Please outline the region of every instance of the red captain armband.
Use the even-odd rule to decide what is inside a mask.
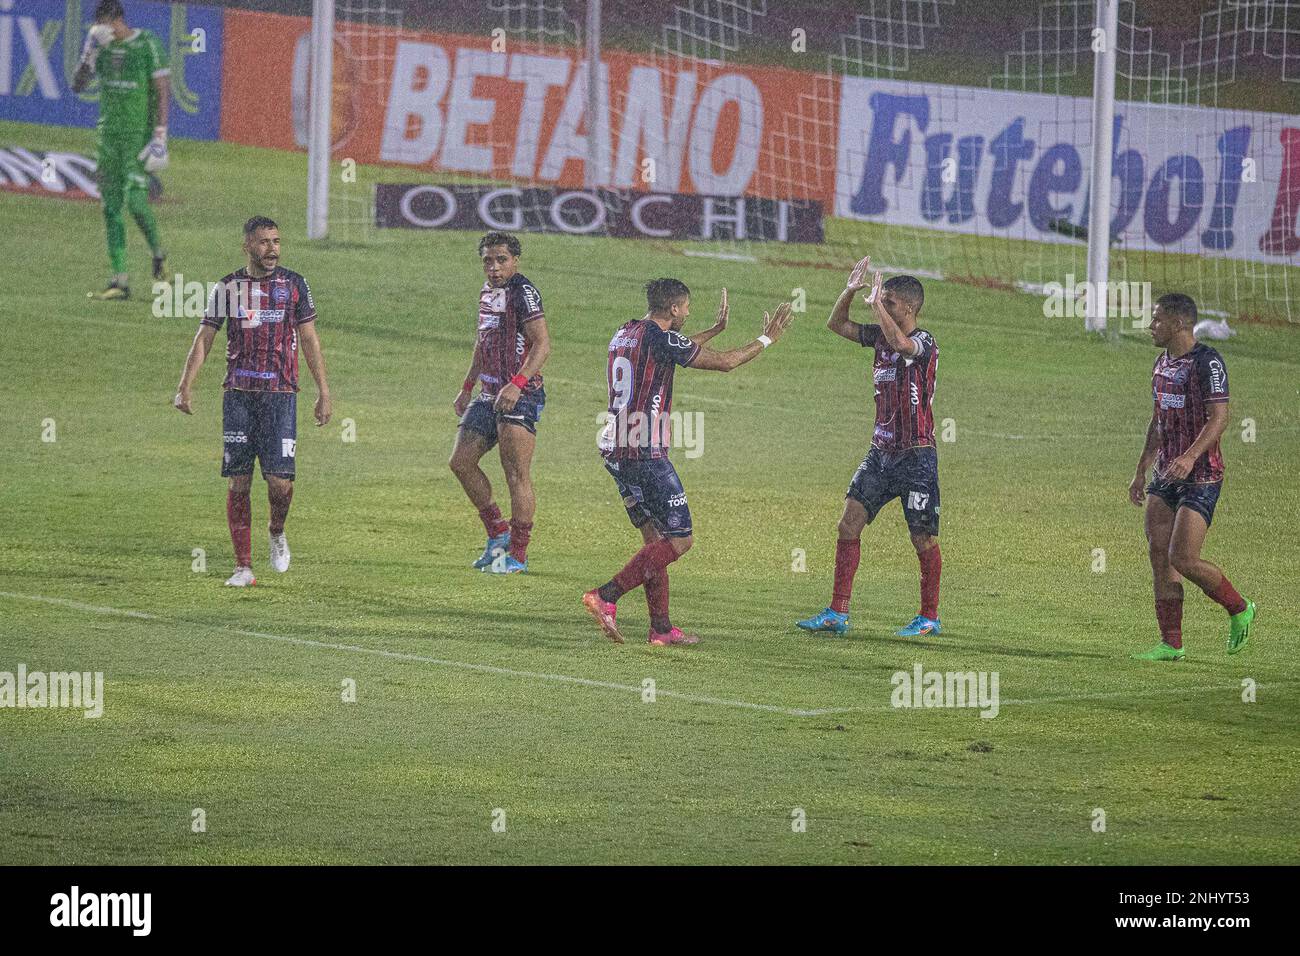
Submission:
[[[528,378],[520,374],[516,374],[511,379],[511,384],[522,390],[528,385]]]

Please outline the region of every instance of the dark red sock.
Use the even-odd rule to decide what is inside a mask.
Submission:
[[[247,567],[251,566],[251,501],[249,492],[238,493],[233,490],[228,490],[227,507],[228,525],[236,559],[236,566]]]
[[[939,597],[942,561],[939,545],[935,545],[919,554],[920,570],[920,615],[932,620],[938,620],[937,608]]]
[[[503,534],[509,526],[503,518],[500,510],[495,502],[490,502],[488,506],[478,511],[479,516],[489,537],[494,538]]]
[[[1162,641],[1174,648],[1181,648],[1182,644],[1181,625],[1183,601],[1182,596],[1172,599],[1156,599],[1155,604],[1156,614]]]
[[[531,535],[533,524],[516,521],[512,519],[509,523],[511,535],[510,555],[518,561],[522,563],[526,561],[526,554]]]
[[[645,581],[645,591],[652,628],[657,633],[663,634],[671,631],[671,624],[669,614],[669,581],[666,569],[660,569]]]
[[[848,613],[854,578],[860,559],[860,539],[837,540],[833,592],[831,609],[839,613]]]
[[[613,579],[600,589],[602,599],[609,601],[617,601],[622,595],[635,588],[641,586],[649,579],[677,559],[678,555],[669,539],[660,538],[644,546]]]
[[[1216,589],[1205,592],[1211,599],[1225,608],[1230,615],[1234,615],[1246,609],[1247,603],[1236,590],[1224,574]]]
[[[291,481],[283,494],[278,494],[268,486],[268,495],[270,515],[268,529],[273,536],[283,533],[286,519],[292,502],[294,486]]]

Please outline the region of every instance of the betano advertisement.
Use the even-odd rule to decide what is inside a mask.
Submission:
[[[582,187],[587,144],[585,125],[586,64],[577,57],[521,52],[492,53],[489,38],[404,32],[367,40],[366,61],[335,43],[335,150],[360,162],[393,163],[564,187]],[[783,117],[799,115],[800,97],[814,95],[815,76],[790,70],[707,66],[666,76],[639,56],[612,52],[603,61],[604,116],[611,119],[597,128],[599,148],[609,163],[605,186],[669,193],[770,196],[831,202],[835,151],[828,142],[816,167],[827,171],[821,181],[792,173],[776,158],[789,153],[782,143]],[[305,144],[308,19],[229,11],[226,20],[226,57],[230,66],[224,92],[222,139],[291,149]],[[364,72],[376,60],[391,67],[378,82],[363,82]],[[292,90],[292,96],[267,96],[267,90]],[[240,70],[240,64],[257,63],[257,69]],[[652,168],[652,183],[642,178]]]
[[[82,94],[72,93],[71,85],[97,0],[0,0],[0,119],[59,125],[94,127],[98,116],[97,84]],[[127,24],[155,32],[171,59],[171,94],[168,125],[171,136],[211,140],[218,137],[221,110],[223,17],[221,9],[182,3],[164,4],[124,1]]]

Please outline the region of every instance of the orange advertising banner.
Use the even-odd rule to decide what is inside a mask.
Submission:
[[[505,50],[493,51],[491,38],[385,29],[342,32],[334,47],[333,142],[335,156],[363,163],[399,164],[478,178],[582,188],[587,160],[587,64],[577,51],[551,47],[542,52],[505,40]],[[609,50],[602,61],[597,138],[601,186],[642,191],[818,200],[832,208],[835,184],[838,80],[794,70],[681,61]],[[225,22],[221,139],[245,144],[282,149],[305,149],[308,108],[309,19],[229,10]]]

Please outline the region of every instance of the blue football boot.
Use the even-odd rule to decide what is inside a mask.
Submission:
[[[940,621],[936,619],[930,619],[918,614],[910,623],[897,631],[896,636],[904,637],[921,636],[932,634],[938,635],[942,632]]]
[[[471,565],[476,569],[482,570],[488,567],[498,555],[508,552],[510,545],[510,533],[508,529],[500,536],[488,538],[484,553]]]
[[[836,633],[844,633],[849,630],[849,615],[845,613],[839,613],[827,607],[816,615],[808,619],[795,622],[799,628],[809,631],[816,631]]]

